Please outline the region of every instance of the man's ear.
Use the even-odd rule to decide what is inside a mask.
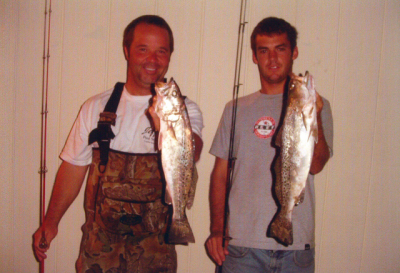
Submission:
[[[253,62],[254,64],[258,64],[258,61],[256,55],[254,51],[252,51],[252,56]]]
[[[124,55],[126,60],[128,60],[129,55],[129,51],[127,47],[125,45],[124,47]]]
[[[296,46],[293,51],[292,57],[292,61],[293,60],[297,59],[299,52],[298,51],[298,47]]]

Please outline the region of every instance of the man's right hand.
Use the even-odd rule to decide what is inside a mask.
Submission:
[[[230,254],[229,253],[227,249],[228,244],[228,240],[225,240],[225,245],[226,246],[222,247],[223,243],[223,237],[218,235],[215,236],[211,235],[210,236],[207,241],[206,244],[207,251],[209,255],[213,260],[216,264],[217,263],[220,267],[225,260],[226,255]]]
[[[32,245],[35,257],[40,262],[44,260],[48,256],[44,253],[49,249],[51,241],[54,239],[58,232],[58,228],[56,227],[51,227],[44,225],[43,225],[34,233],[33,237],[33,241]],[[39,246],[43,237],[43,233],[44,235],[47,246],[43,248]]]

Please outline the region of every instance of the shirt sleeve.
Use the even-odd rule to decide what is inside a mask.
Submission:
[[[203,122],[203,118],[202,113],[198,105],[194,102],[187,98],[186,97],[185,102],[188,113],[193,133],[197,134],[201,139],[202,137],[202,130],[204,127]]]
[[[232,104],[228,103],[225,107],[224,111],[221,118],[215,135],[213,141],[212,145],[209,152],[213,155],[221,158],[227,160],[229,159],[229,144],[230,136],[231,120]]]
[[[88,139],[90,131],[90,126],[88,120],[88,113],[90,113],[90,108],[87,102],[82,107],[76,119],[68,137],[65,145],[60,155],[61,159],[71,164],[79,166],[85,166],[91,164],[92,158],[92,145],[88,145]]]

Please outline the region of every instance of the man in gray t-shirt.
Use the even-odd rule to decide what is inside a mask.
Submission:
[[[236,159],[232,179],[232,186],[229,195],[229,219],[228,223],[229,245],[222,247],[224,223],[224,218],[232,109],[232,102],[228,103],[225,108],[210,151],[216,158],[211,178],[210,194],[211,220],[211,234],[206,244],[208,252],[213,260],[219,265],[223,264],[223,272],[314,272],[314,248],[315,200],[313,175],[321,171],[332,154],[333,140],[332,117],[329,101],[317,95],[318,142],[315,146],[310,172],[307,181],[304,201],[293,210],[293,225],[294,241],[292,245],[285,246],[266,236],[267,229],[277,210],[277,205],[273,197],[273,180],[271,172],[272,162],[276,153],[272,140],[281,117],[283,96],[292,69],[293,61],[298,57],[298,49],[296,45],[297,30],[284,20],[270,17],[263,20],[256,26],[251,37],[251,42],[253,53],[253,62],[258,66],[261,83],[261,90],[239,99],[236,118],[235,140],[233,147],[233,155]]]

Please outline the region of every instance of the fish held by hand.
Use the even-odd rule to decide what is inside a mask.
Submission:
[[[160,119],[160,129],[158,143],[158,147],[161,151],[161,156],[162,166],[166,182],[165,203],[172,205],[173,210],[171,223],[168,234],[168,242],[176,244],[186,244],[190,242],[195,243],[194,236],[186,215],[186,208],[190,208],[193,203],[194,195],[197,179],[197,172],[195,172],[194,153],[195,148],[191,126],[184,99],[175,81],[172,78],[168,83],[156,82],[155,87],[157,98],[155,110]]]
[[[267,236],[274,238],[280,243],[287,246],[293,244],[293,236],[292,213],[295,206],[300,204],[304,198],[305,187],[310,169],[314,150],[314,145],[318,140],[317,112],[316,105],[316,92],[313,78],[307,71],[304,77],[300,76],[292,75],[289,85],[287,106],[282,126],[277,136],[276,143],[280,148],[280,152],[274,166],[276,176],[275,187],[275,192],[279,205],[278,211],[270,224]]]

